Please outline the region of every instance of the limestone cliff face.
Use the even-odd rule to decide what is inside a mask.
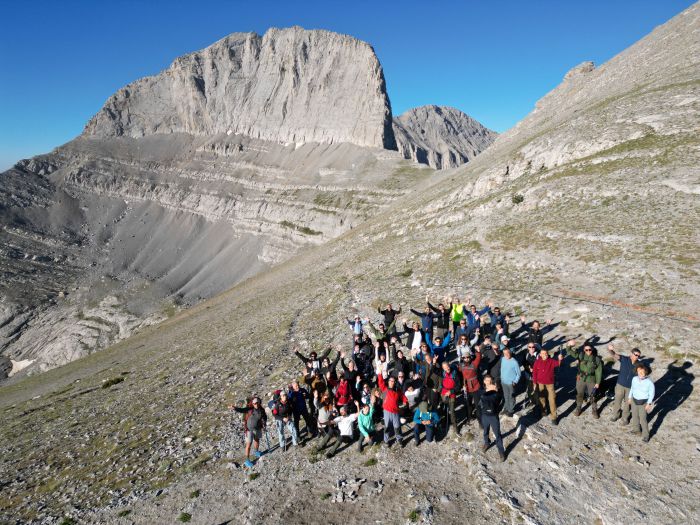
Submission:
[[[235,33],[202,50],[177,58],[169,68],[157,75],[140,79],[119,90],[89,122],[84,131],[84,136],[103,137],[121,136],[138,137],[160,133],[183,132],[196,135],[211,135],[220,133],[239,134],[254,138],[284,143],[318,142],[323,143],[347,142],[362,146],[395,149],[391,120],[391,110],[381,66],[371,46],[352,37],[320,30],[306,30],[294,27],[286,29],[270,29],[261,37],[254,33]]]
[[[458,109],[449,107],[428,105],[412,109],[395,118],[393,123],[398,149],[404,157],[437,169],[452,168],[467,163],[491,144],[498,135]]]

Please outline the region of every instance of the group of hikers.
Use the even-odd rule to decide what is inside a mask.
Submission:
[[[389,448],[395,440],[403,448],[407,443],[403,429],[411,426],[415,446],[420,446],[422,434],[427,444],[451,435],[460,436],[460,427],[476,421],[483,431],[483,452],[491,448],[491,433],[501,462],[506,458],[500,427],[500,416],[517,417],[516,397],[522,392],[526,395],[521,410],[529,408],[536,419],[547,415],[554,426],[558,423],[556,394],[557,370],[567,356],[574,359],[577,367],[575,416],[581,416],[587,400],[593,418],[600,418],[597,400],[602,395],[603,361],[591,339],[578,346],[574,338],[557,347],[544,339],[553,327],[551,319],[542,325],[536,320],[529,322],[521,314],[518,329],[511,330],[511,318],[491,303],[479,309],[468,299],[464,304],[457,298],[446,299],[436,307],[427,300],[423,310],[410,309],[420,320],[410,323],[405,319],[398,323],[401,308],[396,309],[390,304],[376,311],[383,319],[376,325],[368,318],[357,315],[346,320],[352,335],[352,351],[328,347],[323,354],[293,352],[303,363],[302,375],[285,388],[275,391],[267,406],[276,427],[280,450],[286,451],[288,433],[293,446],[302,446],[300,420],[304,420],[307,440],[320,438],[315,450],[319,453],[327,448],[326,457],[331,458],[344,446],[356,441],[358,450],[381,441]],[[641,351],[634,347],[628,355],[619,354],[612,345],[608,345],[608,354],[620,364],[614,392],[612,421],[631,424],[631,433],[640,434],[646,443],[649,439],[647,416],[653,407],[655,391],[650,368],[640,360]],[[255,394],[243,407],[230,406],[244,415],[246,467],[253,467],[253,459],[262,455],[259,448],[262,435],[267,433],[267,414],[261,398]],[[457,417],[458,410],[464,414],[461,421]]]

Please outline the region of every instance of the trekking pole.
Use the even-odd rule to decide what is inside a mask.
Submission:
[[[271,449],[270,442],[269,433],[266,424],[265,429],[265,435],[267,447],[266,453],[269,452],[270,452],[270,447]]]

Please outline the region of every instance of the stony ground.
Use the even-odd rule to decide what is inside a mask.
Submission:
[[[11,522],[112,521],[171,524],[185,511],[197,522],[401,522],[413,519],[443,524],[470,513],[474,522],[599,523],[694,521],[697,515],[700,402],[694,389],[700,321],[698,166],[700,162],[700,44],[695,37],[700,23],[700,8],[695,6],[599,69],[581,68],[539,103],[535,112],[464,168],[442,173],[414,186],[395,204],[343,235],[245,281],[229,291],[100,352],[36,377],[13,382],[0,388],[0,518]],[[291,347],[320,350],[330,343],[348,345],[346,314],[376,315],[376,305],[387,302],[420,308],[428,294],[434,301],[448,295],[471,296],[479,305],[490,299],[508,312],[555,321],[554,344],[571,337],[593,337],[603,350],[610,339],[623,354],[638,346],[651,363],[660,398],[652,417],[653,435],[648,445],[610,421],[607,405],[600,420],[572,416],[572,368],[564,368],[558,394],[564,416],[558,428],[524,418],[517,422],[502,418],[510,459],[498,465],[478,452],[478,435],[415,450],[371,451],[360,457],[351,449],[328,461],[313,462],[307,450],[269,454],[251,474],[229,465],[240,460],[237,427],[224,407],[254,391],[265,393],[285,384],[300,371]],[[367,479],[357,487],[358,501],[335,502],[337,480]]]

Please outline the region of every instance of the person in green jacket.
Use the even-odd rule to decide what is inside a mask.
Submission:
[[[362,453],[364,444],[373,445],[376,441],[376,428],[373,420],[375,403],[377,398],[375,393],[373,392],[370,398],[370,403],[363,405],[358,416],[358,425],[360,433],[360,437],[358,441],[358,451]]]
[[[576,384],[576,408],[575,415],[580,416],[582,412],[582,407],[585,395],[588,395],[591,404],[592,414],[595,419],[599,419],[599,414],[596,399],[596,395],[602,381],[603,367],[603,360],[598,356],[594,346],[586,342],[582,348],[575,349],[576,344],[573,339],[568,341],[566,350],[568,355],[578,360],[578,370]]]

